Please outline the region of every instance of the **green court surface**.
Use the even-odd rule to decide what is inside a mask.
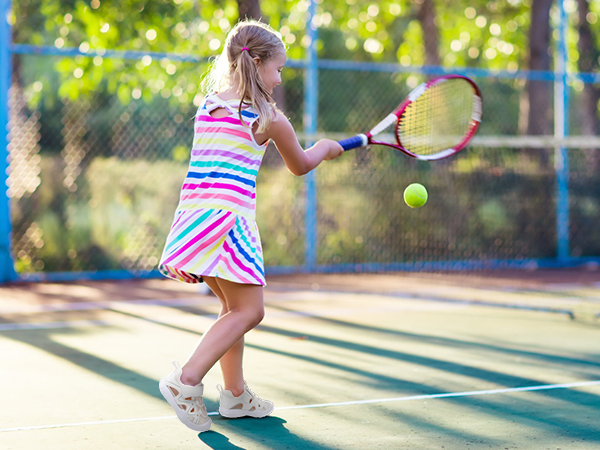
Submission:
[[[584,449],[600,449],[600,324],[596,315],[600,310],[600,273],[591,271],[538,271],[468,275],[416,274],[358,275],[311,275],[270,277],[265,291],[266,319],[246,336],[245,379],[257,394],[275,402],[276,410],[266,419],[223,419],[217,414],[220,373],[217,366],[205,378],[205,402],[213,420],[212,430],[199,435],[183,426],[158,391],[158,380],[172,370],[171,360],[184,361],[219,310],[217,298],[199,293],[198,287],[167,280],[0,285],[0,379],[1,383],[0,450],[161,449]]]

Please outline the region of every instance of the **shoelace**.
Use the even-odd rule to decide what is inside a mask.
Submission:
[[[262,400],[262,399],[255,394],[247,384],[245,384],[245,388],[247,392],[251,394],[252,397]]]
[[[265,400],[260,397],[253,392],[246,383],[245,385],[245,388],[248,393],[255,399],[257,400],[259,408],[263,406],[261,405],[265,403]]]

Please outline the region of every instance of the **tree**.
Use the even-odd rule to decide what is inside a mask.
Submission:
[[[215,54],[221,48],[226,34],[238,17],[238,10],[229,6],[228,2],[214,2],[210,0],[167,0],[141,3],[137,0],[88,0],[30,0],[13,2],[13,43],[54,46],[58,48],[78,48],[84,52],[116,49],[193,55],[199,57],[207,57]],[[38,80],[43,83],[43,90],[31,97],[31,101],[54,98],[57,92],[60,98],[78,99],[103,90],[111,94],[117,94],[124,104],[139,96],[148,102],[159,96],[169,96],[173,102],[191,103],[196,92],[190,92],[190,84],[198,86],[203,67],[193,64],[171,61],[166,58],[146,58],[140,61],[115,58],[81,57],[58,59],[55,66],[61,75],[58,86],[45,76]]]
[[[578,69],[582,72],[598,72],[600,52],[597,42],[592,32],[588,18],[590,12],[588,0],[578,0],[578,32],[579,36],[577,47],[579,52],[578,65]],[[594,84],[588,83],[584,86],[584,93],[582,97],[581,120],[581,132],[585,135],[596,135],[598,130],[598,102],[600,99],[600,90]]]
[[[435,5],[433,0],[423,0],[417,13],[417,17],[421,24],[424,39],[425,57],[425,65],[440,65],[441,61],[439,53],[439,31],[435,23],[436,13]]]
[[[592,32],[588,18],[590,12],[588,0],[578,0],[578,30],[579,38],[577,44],[579,53],[578,64],[579,71],[584,72],[598,72],[599,66],[600,51],[596,40]],[[600,90],[595,84],[585,83],[583,90],[583,94],[581,99],[580,118],[581,133],[585,135],[595,136],[599,130],[598,107],[600,99]],[[597,149],[586,150],[587,167],[595,174],[600,165],[600,160],[597,155]]]
[[[261,19],[262,15],[259,0],[238,0],[238,15],[240,19],[248,18],[253,19]]]
[[[529,70],[551,71],[551,64],[552,60],[550,50],[551,29],[550,24],[550,10],[554,0],[532,0],[531,23],[529,33]],[[547,81],[533,80],[527,80],[528,106],[527,134],[534,135],[547,135],[552,134],[552,83]],[[549,163],[547,150],[543,149],[539,153],[540,161],[545,167]]]

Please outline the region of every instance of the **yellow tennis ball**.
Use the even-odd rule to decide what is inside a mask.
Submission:
[[[412,183],[405,189],[404,194],[404,199],[406,203],[409,207],[416,208],[423,206],[426,202],[428,198],[428,193],[424,186],[418,183]]]

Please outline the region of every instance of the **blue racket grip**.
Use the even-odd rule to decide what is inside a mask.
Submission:
[[[368,145],[368,140],[367,136],[363,134],[360,134],[350,138],[344,139],[338,142],[343,148],[345,151],[364,146]]]

